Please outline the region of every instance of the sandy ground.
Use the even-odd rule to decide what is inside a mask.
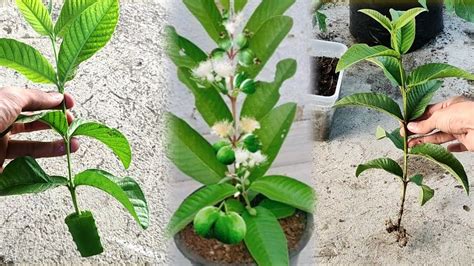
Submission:
[[[392,237],[385,232],[384,221],[388,218],[395,218],[398,210],[400,185],[395,179],[382,172],[375,171],[369,172],[357,179],[355,175],[356,166],[369,160],[385,156],[397,159],[402,156],[387,140],[376,142],[374,135],[377,125],[381,125],[387,129],[392,129],[397,126],[390,118],[365,109],[344,109],[336,112],[331,142],[317,144],[314,153],[316,172],[315,178],[319,195],[318,217],[316,227],[317,238],[316,253],[318,264],[453,264],[468,265],[474,262],[473,248],[474,244],[473,231],[474,227],[473,196],[468,196],[458,187],[458,183],[443,171],[424,162],[416,162],[416,171],[425,173],[426,183],[436,190],[435,197],[423,207],[419,207],[418,190],[414,186],[409,189],[404,224],[410,235],[408,246],[400,249]],[[453,64],[474,72],[474,60],[472,56],[474,49],[473,26],[447,14],[445,20],[446,28],[444,33],[422,50],[407,56],[407,65],[411,67],[427,62],[444,62]],[[383,91],[400,100],[400,96],[396,88],[392,88],[378,69],[367,64],[360,64],[346,72],[342,90],[343,95],[366,91]],[[326,11],[329,18],[329,31],[326,35],[316,33],[317,37],[341,42],[350,45],[354,43],[348,31],[348,6],[335,6]],[[472,97],[474,93],[473,84],[464,81],[449,80],[434,100],[439,100],[461,94]],[[474,159],[472,154],[460,154],[456,156],[464,163],[468,176],[474,177]]]
[[[151,227],[143,232],[123,207],[110,197],[97,190],[83,188],[78,191],[81,208],[93,210],[105,249],[104,254],[85,260],[79,257],[63,219],[73,211],[69,194],[66,189],[58,189],[38,195],[0,198],[0,262],[27,263],[111,263],[115,262],[164,264],[167,260],[162,232],[169,213],[166,207],[167,178],[165,171],[162,136],[164,132],[161,124],[166,103],[166,78],[163,67],[164,56],[161,36],[166,18],[165,2],[147,3],[122,1],[121,18],[117,32],[110,44],[88,63],[82,65],[75,81],[70,83],[68,91],[75,95],[78,104],[73,113],[78,117],[99,121],[120,129],[130,140],[134,153],[134,160],[129,171],[123,171],[117,159],[99,143],[85,139],[81,141],[82,148],[73,158],[75,172],[91,168],[100,168],[119,175],[129,175],[135,177],[142,186],[149,202],[151,214]],[[48,41],[37,37],[12,6],[0,7],[0,37],[15,38],[33,45],[50,56]],[[0,75],[1,85],[33,86],[15,72],[2,69]],[[65,174],[65,159],[40,159],[41,164],[50,174]],[[45,140],[55,137],[51,134],[41,134],[32,137]],[[44,87],[48,91],[54,88]]]

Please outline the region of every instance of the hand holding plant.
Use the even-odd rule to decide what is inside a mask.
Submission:
[[[49,126],[63,139],[67,161],[65,166],[67,177],[48,175],[32,157],[20,157],[9,163],[0,176],[0,196],[6,196],[39,193],[58,187],[66,187],[70,193],[74,213],[66,217],[65,221],[81,255],[87,257],[102,253],[103,249],[92,213],[88,211],[81,211],[78,204],[77,191],[82,186],[94,187],[114,197],[126,208],[143,229],[148,228],[148,207],[143,193],[137,182],[130,177],[120,178],[99,169],[91,169],[74,175],[71,153],[75,147],[75,138],[88,137],[103,143],[114,152],[127,169],[131,164],[131,148],[125,136],[117,130],[100,123],[76,119],[72,122],[67,110],[72,105],[71,98],[66,93],[68,83],[74,79],[80,64],[90,58],[108,43],[114,33],[119,17],[119,0],[66,0],[57,21],[54,25],[51,17],[52,9],[52,1],[47,9],[41,0],[16,0],[17,6],[27,21],[37,33],[49,39],[56,64],[56,70],[38,50],[24,43],[10,39],[0,39],[0,65],[16,70],[32,81],[37,83],[54,85],[61,96],[48,100],[50,96],[40,92],[31,90],[16,90],[7,92],[24,101],[18,100],[18,111],[1,121],[8,124],[15,122],[11,127],[13,133],[27,129]],[[17,114],[21,111],[34,111],[44,109],[53,109],[61,104],[61,110],[50,110],[39,112]],[[44,96],[40,102],[35,102],[35,96]],[[23,154],[9,154],[14,158]],[[47,154],[35,154],[39,157]],[[30,106],[37,104],[42,106]]]
[[[377,128],[377,139],[383,139],[388,138],[395,146],[403,152],[403,165],[401,166],[394,160],[387,158],[380,158],[359,166],[356,173],[357,177],[368,169],[382,169],[391,174],[398,176],[402,186],[402,194],[399,214],[395,223],[388,221],[386,229],[390,232],[396,232],[399,245],[404,247],[407,243],[407,234],[402,225],[407,188],[410,183],[420,187],[421,199],[421,205],[426,204],[434,195],[435,191],[426,185],[421,174],[409,176],[408,170],[411,157],[422,157],[438,164],[452,174],[465,190],[469,194],[469,181],[463,166],[450,152],[443,147],[435,144],[427,143],[412,147],[409,145],[412,138],[407,133],[402,137],[400,133],[409,131],[408,126],[412,127],[417,124],[410,123],[430,114],[433,107],[425,114],[427,108],[436,92],[442,85],[440,79],[453,77],[474,80],[474,75],[456,67],[447,64],[433,63],[420,66],[410,72],[406,71],[403,64],[403,55],[409,51],[415,39],[416,25],[415,17],[427,10],[423,8],[415,8],[404,12],[391,9],[391,20],[376,11],[365,9],[359,11],[379,22],[391,35],[391,48],[380,46],[369,47],[365,44],[358,44],[353,46],[344,54],[339,62],[337,70],[341,71],[361,61],[366,60],[378,66],[383,70],[385,75],[392,83],[400,88],[403,100],[402,108],[392,99],[382,93],[360,93],[345,97],[336,103],[336,107],[357,106],[372,108],[389,115],[402,125],[401,129],[397,129],[392,132],[388,132],[381,128]],[[436,112],[421,125],[428,123],[428,127],[419,132],[426,134],[441,126],[435,122],[444,112]],[[468,123],[465,115],[458,114],[459,119],[458,123]],[[461,103],[454,108],[465,109]],[[462,131],[453,132],[445,132],[456,135]],[[464,128],[468,125],[458,125],[459,128]],[[461,141],[466,139],[465,135],[460,137]],[[463,130],[464,134],[473,134]],[[444,138],[448,136],[440,135]]]

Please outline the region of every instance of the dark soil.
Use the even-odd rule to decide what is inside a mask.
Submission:
[[[249,264],[254,262],[248,250],[243,242],[238,245],[227,245],[222,243],[215,239],[205,239],[195,233],[195,232],[191,223],[184,229],[178,235],[192,252],[210,261],[212,261],[221,265],[230,264]],[[302,212],[297,212],[294,216],[283,219],[279,221],[285,233],[288,243],[289,251],[292,251],[296,249],[300,240],[301,239],[306,228],[306,214]]]
[[[408,241],[408,236],[407,232],[403,226],[399,226],[395,224],[394,224],[390,219],[386,221],[386,229],[388,233],[391,233],[395,234],[396,238],[397,241],[400,247],[404,247],[407,245]]]
[[[311,60],[312,70],[315,74],[313,78],[313,83],[312,85],[314,94],[322,96],[331,96],[335,94],[339,77],[339,73],[336,73],[336,68],[339,61],[339,58],[316,57],[312,57]]]

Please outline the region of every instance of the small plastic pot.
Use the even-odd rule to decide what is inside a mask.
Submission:
[[[372,9],[376,10],[390,18],[390,9],[400,10],[404,11],[416,7],[421,7],[420,3],[416,0],[350,0],[350,31],[357,41],[361,43],[366,43],[370,45],[384,45],[390,47],[390,35],[387,30],[370,17],[357,11],[361,9]],[[444,0],[429,0],[427,3],[429,12],[424,12],[416,18],[416,38],[411,51],[419,49],[439,34],[444,29],[443,12]]]
[[[82,211],[80,214],[74,213],[66,217],[65,221],[76,245],[78,250],[82,257],[88,257],[100,254],[104,251],[101,243],[99,234],[92,213],[89,211]]]
[[[324,141],[328,140],[331,132],[334,111],[333,107],[335,103],[339,98],[340,94],[344,71],[340,71],[335,93],[331,96],[322,96],[313,94],[309,94],[305,101],[305,107],[310,113],[312,121],[312,135],[315,141]],[[339,58],[348,50],[347,46],[341,43],[317,40],[311,40],[309,54],[310,57],[318,57]],[[316,73],[311,73],[310,77],[314,79],[316,77]],[[310,70],[314,72],[314,69]]]
[[[181,238],[179,233],[174,236],[174,240],[177,247],[184,256],[189,260],[192,265],[199,266],[256,266],[256,263],[246,264],[227,264],[210,261],[203,257],[193,252],[193,250],[189,249],[183,239]],[[290,265],[293,266],[299,265],[298,262],[299,255],[308,243],[312,235],[314,228],[314,224],[313,215],[306,213],[306,227],[302,237],[299,242],[296,249],[289,252],[290,261]]]

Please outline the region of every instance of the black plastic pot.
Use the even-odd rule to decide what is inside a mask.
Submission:
[[[357,11],[361,9],[373,9],[378,11],[390,18],[389,10],[392,8],[396,10],[407,10],[416,7],[421,7],[420,3],[416,0],[350,0],[350,31],[357,41],[361,43],[366,43],[370,45],[377,45],[381,44],[390,47],[390,34],[380,25],[375,20],[364,14]],[[444,0],[429,0],[428,3],[429,12],[425,12],[417,17],[417,29],[415,41],[411,51],[419,49],[439,34],[444,29],[443,16],[443,10]]]
[[[239,265],[246,266],[256,266],[256,263],[246,264],[227,264],[210,261],[203,257],[199,255],[194,253],[191,249],[188,248],[186,244],[180,236],[179,233],[175,235],[174,240],[176,245],[182,254],[190,261],[192,265],[201,266],[235,266]],[[299,265],[298,262],[299,255],[308,243],[312,235],[314,227],[313,215],[309,214],[306,214],[306,227],[302,237],[299,242],[296,249],[290,252],[289,256],[290,258],[290,265],[293,266]]]

